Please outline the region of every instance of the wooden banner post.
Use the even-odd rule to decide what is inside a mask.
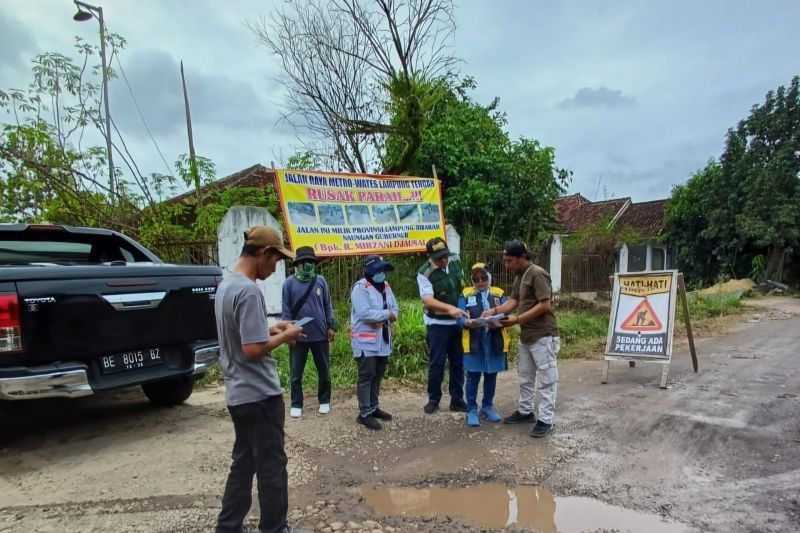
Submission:
[[[682,303],[682,308],[687,334],[687,338],[691,355],[694,372],[697,373],[699,368],[697,356],[693,337],[693,333],[690,321],[688,306],[688,300],[685,285],[683,273],[678,273],[678,284],[679,292]]]

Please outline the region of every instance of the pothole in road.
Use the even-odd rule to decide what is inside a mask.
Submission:
[[[425,517],[448,517],[465,521],[477,526],[497,529],[512,526],[529,528],[547,533],[564,533],[603,530],[657,533],[681,533],[688,530],[683,524],[663,521],[659,516],[613,506],[591,498],[579,497],[556,497],[548,490],[533,486],[522,486],[510,488],[500,484],[487,483],[461,488],[446,488],[440,487],[422,488],[365,486],[359,489],[366,505],[382,516]]]

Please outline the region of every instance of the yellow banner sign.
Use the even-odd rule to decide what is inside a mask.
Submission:
[[[620,293],[635,296],[644,296],[661,293],[670,292],[671,288],[672,274],[663,275],[660,274],[656,275],[628,276],[619,276],[620,288]]]
[[[302,246],[313,246],[317,255],[324,256],[418,252],[424,251],[426,242],[432,238],[446,236],[441,198],[441,186],[438,180],[425,178],[346,174],[293,170],[278,170],[276,187],[290,243],[294,250]]]

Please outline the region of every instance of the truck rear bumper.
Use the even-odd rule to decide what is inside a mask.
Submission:
[[[204,373],[213,364],[218,361],[219,355],[219,346],[215,344],[216,345],[196,347],[193,349],[194,355],[194,361],[193,374],[199,374]]]
[[[0,368],[0,400],[23,400],[58,397],[75,398],[91,395],[95,392],[90,383],[86,365],[79,363],[68,363],[29,367],[20,367]],[[192,374],[196,375],[204,373],[214,363],[218,360],[219,350],[218,345],[203,344],[192,348],[194,359]]]
[[[24,369],[27,375],[12,377],[5,377],[0,373],[0,399],[7,400],[23,400],[40,398],[61,397],[76,398],[93,394],[85,369],[61,370],[49,366],[42,368],[33,367]]]

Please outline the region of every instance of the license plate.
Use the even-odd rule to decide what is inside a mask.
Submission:
[[[135,370],[158,365],[163,364],[162,354],[160,348],[151,348],[147,349],[137,350],[106,356],[101,356],[99,361],[101,370],[104,375]]]

